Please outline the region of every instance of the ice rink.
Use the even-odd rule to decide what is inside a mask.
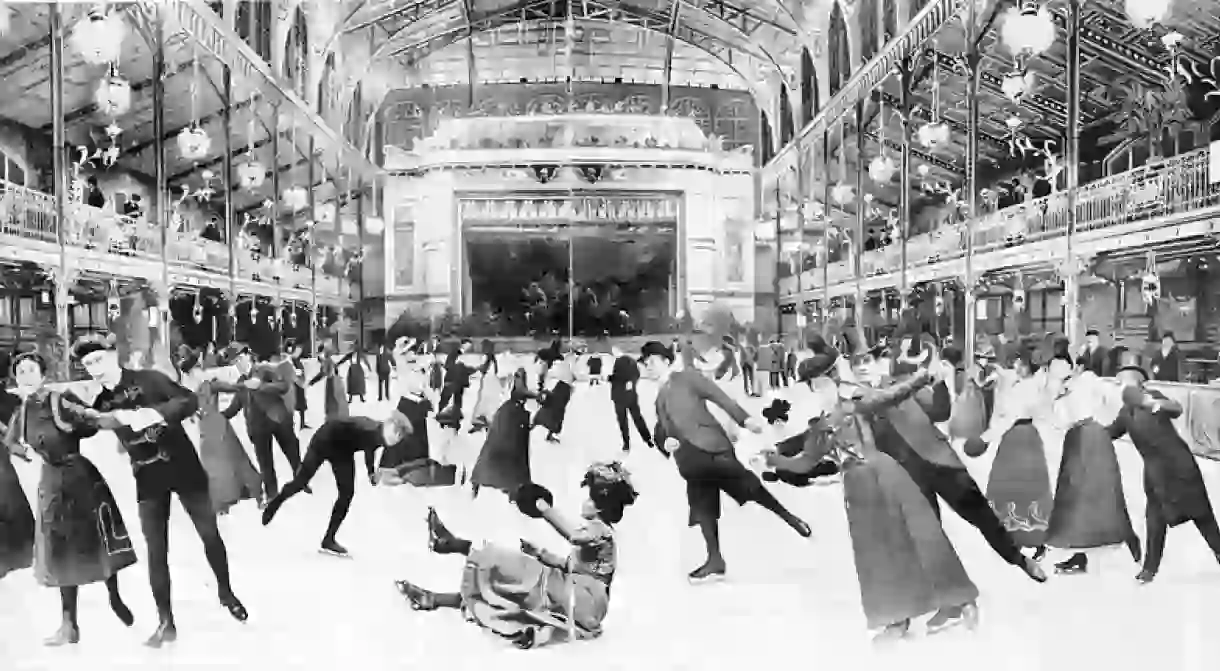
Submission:
[[[438,590],[456,590],[460,580],[462,558],[433,556],[426,551],[425,507],[431,500],[457,535],[474,523],[463,491],[373,488],[361,479],[352,511],[338,539],[352,551],[352,560],[323,556],[316,551],[335,492],[329,469],[318,473],[313,494],[290,501],[270,528],[261,527],[254,503],[245,501],[221,521],[237,593],[252,613],[248,624],[235,623],[217,603],[214,582],[186,513],[176,506],[170,542],[179,642],[157,651],[141,645],[156,623],[141,540],[136,538],[141,563],[120,573],[123,591],[138,620],[126,630],[109,611],[102,584],[84,588],[80,597],[81,644],[49,650],[41,642],[59,626],[57,592],[38,586],[28,569],[0,580],[0,669],[20,671],[123,671],[254,667],[262,671],[309,669],[672,669],[801,668],[1002,669],[1037,671],[1045,669],[1195,671],[1220,669],[1220,569],[1192,525],[1171,530],[1163,569],[1155,584],[1140,588],[1133,579],[1138,569],[1124,550],[1094,557],[1087,576],[1056,577],[1040,586],[997,558],[975,531],[946,509],[945,524],[980,592],[981,627],[914,639],[891,648],[875,649],[864,626],[840,486],[774,487],[778,497],[812,524],[814,538],[802,540],[760,508],[726,506],[722,534],[730,577],[723,583],[692,587],[684,576],[703,560],[699,535],[685,526],[684,488],[671,462],[639,445],[626,459],[642,495],[618,528],[620,561],[605,635],[598,640],[520,651],[463,621],[458,612],[414,613],[392,585],[402,577]],[[617,457],[619,443],[607,387],[578,386],[561,445],[548,444],[535,432],[533,450],[534,478],[556,492],[558,505],[575,511],[583,467],[592,460]],[[138,528],[130,466],[109,434],[91,441],[86,452],[112,485],[133,536]],[[1140,535],[1144,534],[1140,460],[1129,442],[1117,444],[1131,513]],[[40,465],[16,462],[26,491],[33,495]],[[1220,463],[1202,463],[1214,499],[1220,490]],[[557,551],[566,551],[555,533],[539,528],[531,538]],[[320,384],[311,391],[311,425],[320,425]],[[985,456],[969,465],[983,485],[989,465]],[[375,415],[385,411],[385,404],[355,404],[354,412]],[[652,421],[651,394],[645,389],[644,415]],[[1053,479],[1060,449],[1049,445]],[[1047,570],[1064,555],[1053,551],[1044,563]],[[279,455],[282,482],[289,468]]]

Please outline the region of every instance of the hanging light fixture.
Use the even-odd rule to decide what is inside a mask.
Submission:
[[[1015,104],[1019,104],[1023,96],[1032,90],[1034,82],[1034,76],[1032,72],[1025,72],[1018,68],[1013,70],[1004,76],[1001,82],[1001,90],[1008,99]]]
[[[365,220],[365,232],[373,236],[378,236],[382,234],[385,228],[383,219],[377,217],[367,217]]]
[[[193,161],[197,161],[207,157],[211,149],[211,140],[207,133],[197,124],[180,132],[177,137],[178,148],[182,158]]]
[[[1140,29],[1147,30],[1158,24],[1162,24],[1168,15],[1172,6],[1172,0],[1125,0],[1124,7],[1125,12],[1134,26]]]
[[[880,184],[889,184],[897,170],[896,164],[885,152],[887,146],[885,136],[887,121],[884,97],[879,102],[878,125],[878,142],[881,153],[871,161],[868,167],[868,172],[872,180]]]
[[[76,24],[69,39],[72,48],[89,64],[96,65],[116,62],[120,59],[122,48],[128,32],[127,25],[119,12],[107,12],[102,6],[92,10],[86,17]]]
[[[852,185],[840,182],[831,188],[831,198],[839,205],[847,205],[853,202],[855,197],[854,187]]]
[[[1057,28],[1049,10],[1042,6],[1035,0],[1024,0],[1019,7],[1011,8],[1005,11],[1001,32],[1001,40],[1014,55],[1037,55],[1046,51],[1054,44]]]
[[[916,131],[916,139],[924,148],[931,149],[942,146],[948,143],[950,138],[950,130],[948,124],[941,120],[940,111],[941,106],[940,89],[939,59],[933,61],[931,115],[931,119],[929,123],[922,126]]]
[[[301,187],[293,186],[284,190],[282,194],[282,204],[292,212],[296,212],[306,207],[308,203],[308,194],[305,189]]]
[[[252,191],[258,189],[265,183],[266,175],[266,169],[261,163],[252,160],[238,165],[237,170],[238,180],[241,187],[247,190]]]
[[[95,92],[95,101],[99,110],[106,115],[113,118],[125,114],[130,108],[132,100],[132,89],[130,83],[118,73],[117,69],[112,66],[108,76],[102,80]]]

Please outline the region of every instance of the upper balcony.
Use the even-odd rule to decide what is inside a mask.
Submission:
[[[131,216],[79,203],[68,203],[66,207],[65,249],[76,269],[134,276],[153,276],[162,261],[162,235],[159,227],[142,214]],[[56,267],[60,263],[59,231],[53,195],[0,180],[0,240],[8,257]],[[169,233],[164,257],[171,265],[171,280],[183,280],[218,289],[230,289],[229,274],[230,249],[227,244],[203,238],[193,233]],[[296,299],[307,300],[312,293],[315,279],[309,267],[294,268],[289,264],[238,253],[233,287],[243,292],[271,294],[278,290],[296,294]],[[351,282],[320,271],[316,278],[318,298],[325,302],[348,300],[353,294]]]
[[[431,136],[415,140],[410,152],[391,146],[386,148],[386,169],[390,171],[412,171],[432,168],[497,165],[562,165],[575,163],[597,165],[692,165],[723,171],[750,171],[753,165],[753,149],[750,145],[728,150],[719,136],[706,136],[693,118],[663,115],[601,113],[590,112],[523,116],[481,116],[450,119],[441,122]]]
[[[1208,220],[1220,213],[1220,178],[1211,162],[1220,156],[1220,142],[1209,147],[1150,164],[1087,184],[1076,190],[1074,253],[1085,257],[1117,250],[1144,247],[1205,236],[1212,231]],[[972,245],[974,275],[1001,268],[1053,264],[1066,253],[1064,239],[1069,223],[1069,193],[1062,191],[982,215],[968,228],[962,224],[911,237],[907,242],[907,277],[909,284],[964,276],[967,241]],[[901,246],[896,244],[861,254],[861,284],[864,292],[898,285],[902,263]],[[850,259],[826,267],[831,297],[855,292],[856,271]],[[803,272],[799,281],[804,301],[817,300],[825,296],[822,267]],[[796,300],[797,277],[781,279],[780,301]]]

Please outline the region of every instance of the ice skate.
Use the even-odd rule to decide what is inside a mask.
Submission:
[[[321,545],[319,550],[322,554],[326,554],[337,557],[344,558],[351,558],[351,556],[347,549],[333,540],[325,540]]]
[[[65,622],[54,635],[44,640],[45,647],[61,647],[67,645],[74,645],[80,642],[80,633],[79,628],[69,622]]]
[[[1082,574],[1087,572],[1088,564],[1087,556],[1082,553],[1077,553],[1065,560],[1055,564],[1055,573],[1066,575]]]
[[[723,581],[726,577],[726,567],[723,561],[708,561],[688,574],[688,579],[694,584],[698,584]]]

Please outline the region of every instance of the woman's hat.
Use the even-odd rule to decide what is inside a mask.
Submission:
[[[73,346],[72,351],[73,358],[77,359],[81,359],[97,351],[111,351],[116,348],[117,340],[115,334],[111,333],[104,335],[100,333],[92,333],[87,335],[80,337]]]
[[[798,382],[808,382],[814,379],[825,375],[834,367],[836,360],[840,358],[838,352],[832,348],[827,349],[799,362],[797,369]]]
[[[671,363],[674,361],[675,356],[673,350],[669,347],[658,341],[648,341],[642,346],[641,351],[640,360],[645,361],[651,356],[661,356]]]

